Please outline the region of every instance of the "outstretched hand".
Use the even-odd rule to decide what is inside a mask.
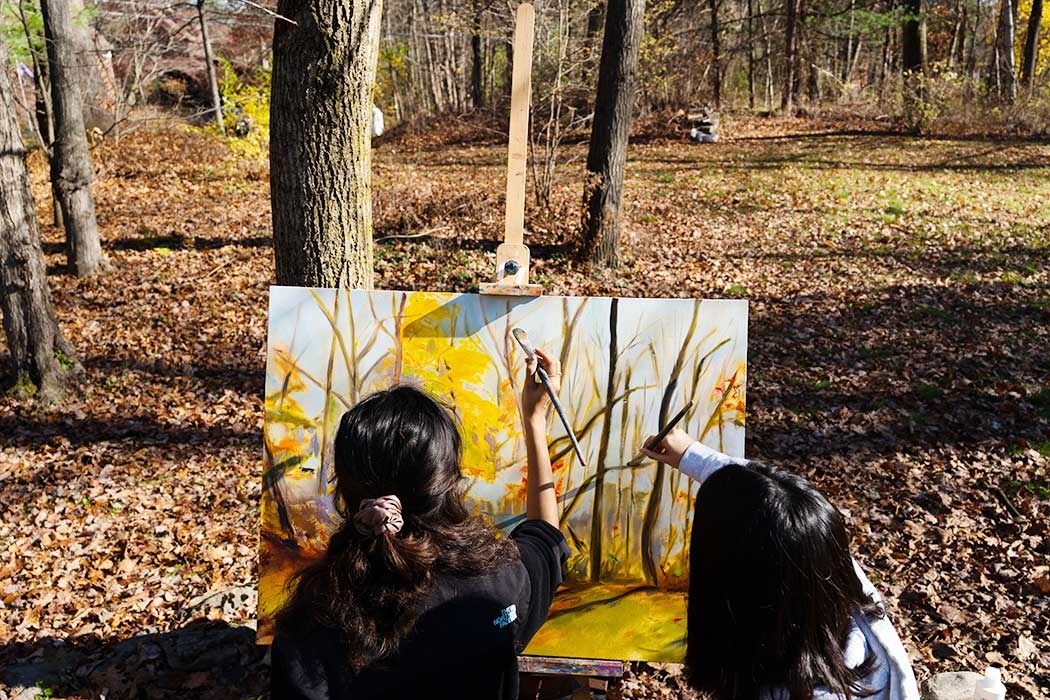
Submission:
[[[536,373],[537,366],[542,367],[548,376],[551,389],[554,393],[558,393],[560,389],[560,382],[561,370],[559,361],[548,355],[544,350],[537,348],[534,356],[526,359],[526,378],[522,391],[522,407],[523,419],[527,422],[537,419],[545,419],[547,413],[551,406],[551,400]]]
[[[684,431],[676,428],[669,433],[659,445],[652,450],[643,446],[654,436],[647,436],[643,442],[641,452],[650,458],[676,468],[679,467],[682,457],[688,448],[695,442],[694,438]]]

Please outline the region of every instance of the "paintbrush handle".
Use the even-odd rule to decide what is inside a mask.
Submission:
[[[561,404],[556,394],[553,390],[549,382],[549,378],[546,373],[542,368],[538,368],[537,373],[544,385],[555,409],[565,428],[571,443],[577,455],[581,467],[586,468],[587,464],[582,452],[582,448],[579,443],[572,428]]]

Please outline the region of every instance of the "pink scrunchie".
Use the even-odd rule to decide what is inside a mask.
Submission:
[[[386,531],[392,534],[400,532],[404,523],[401,503],[396,495],[389,495],[376,499],[363,499],[360,504],[358,512],[354,515],[353,520],[355,527],[361,534],[377,536]]]

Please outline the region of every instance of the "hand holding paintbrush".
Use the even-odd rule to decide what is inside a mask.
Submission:
[[[521,407],[526,448],[527,466],[526,517],[544,520],[558,528],[559,516],[552,469],[547,442],[547,413],[552,403],[557,401],[556,394],[560,386],[560,364],[541,350],[533,350],[526,359],[526,377],[521,396]]]

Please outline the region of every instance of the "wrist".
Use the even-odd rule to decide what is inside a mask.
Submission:
[[[545,432],[547,427],[547,420],[545,412],[538,412],[538,413],[530,415],[525,418],[524,425],[525,429],[539,430]]]

